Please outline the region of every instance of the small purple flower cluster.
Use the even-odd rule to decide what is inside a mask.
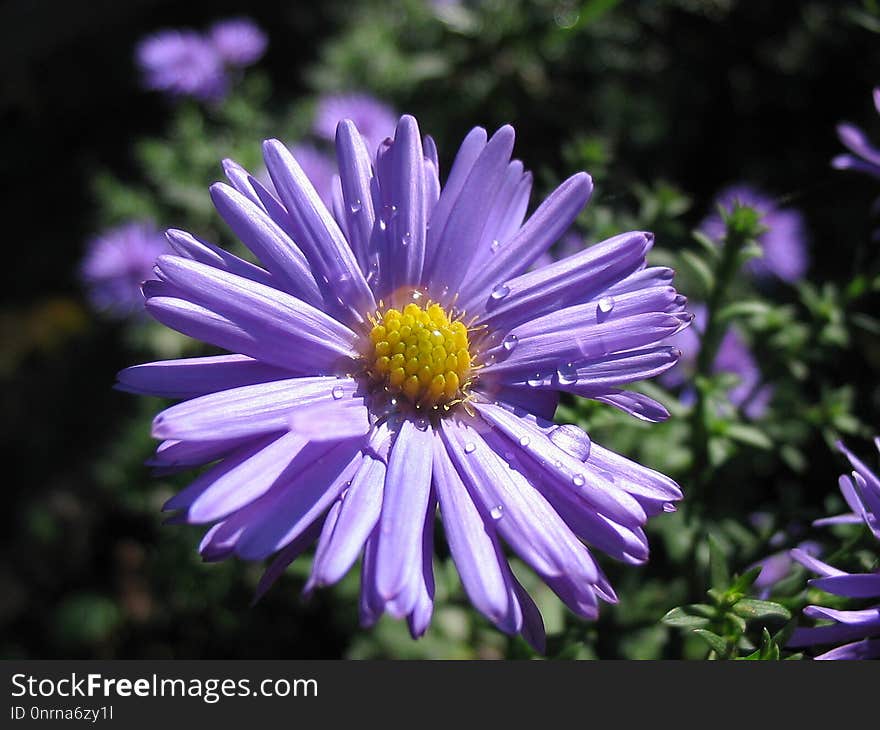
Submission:
[[[229,69],[243,68],[256,62],[265,52],[267,41],[265,34],[249,19],[236,18],[217,22],[204,34],[185,29],[161,31],[144,39],[137,47],[136,58],[143,74],[145,86],[150,89],[162,91],[176,97],[187,96],[208,102],[216,102],[225,97],[229,86]]]

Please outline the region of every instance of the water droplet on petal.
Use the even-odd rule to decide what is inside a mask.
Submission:
[[[677,507],[673,503],[667,502],[662,505],[663,511],[668,513],[677,512]]]
[[[331,393],[334,400],[340,400],[344,395],[344,390],[342,386],[338,385],[333,387]]]
[[[583,487],[585,484],[585,480],[583,476],[579,474],[575,474],[572,478],[572,482],[574,486],[579,487]]]
[[[519,442],[522,447],[527,447],[531,442],[531,438],[527,435],[523,435],[519,440]]]
[[[510,291],[509,287],[503,284],[499,284],[493,288],[491,294],[491,298],[495,300],[500,300],[507,296]]]
[[[412,234],[409,232],[405,232],[401,238],[401,246],[405,247],[409,245],[412,239]]]
[[[476,445],[472,442],[467,442],[464,447],[464,451],[466,454],[470,454],[474,452],[476,449]]]
[[[500,520],[503,515],[503,505],[499,504],[490,510],[490,515],[494,521]]]
[[[589,456],[591,444],[588,434],[577,426],[570,424],[563,424],[552,430],[549,434],[549,439],[558,447],[563,451],[573,456],[581,461],[586,461]]]
[[[569,362],[557,368],[557,375],[559,383],[563,385],[569,385],[575,383],[578,378],[576,368],[573,363]]]
[[[532,387],[540,387],[544,382],[544,377],[539,373],[535,373],[533,377],[530,377],[527,381],[528,385]]]
[[[502,347],[508,352],[512,352],[518,343],[518,337],[513,334],[507,334],[502,341]]]
[[[493,252],[497,251],[500,246],[501,246],[501,242],[497,239],[493,239],[490,246],[491,251]]]
[[[427,418],[417,418],[414,423],[416,428],[421,431],[426,431],[430,425]]]
[[[597,321],[604,321],[614,308],[614,299],[610,295],[599,299],[597,303]]]
[[[355,214],[362,210],[362,203],[360,199],[355,199],[349,206],[352,213]]]

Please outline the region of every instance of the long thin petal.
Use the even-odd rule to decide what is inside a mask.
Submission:
[[[567,231],[589,199],[592,193],[592,179],[585,173],[578,173],[565,181],[547,197],[511,240],[497,250],[482,270],[472,272],[459,293],[461,305],[467,312],[478,312],[485,304],[486,298],[494,287],[524,272],[554,243]]]
[[[324,454],[296,475],[288,485],[279,485],[261,499],[266,500],[261,519],[249,521],[235,547],[236,554],[243,559],[260,559],[285,546],[303,532],[321,514],[331,505],[354,475],[362,459],[359,439],[353,439],[333,444]]]
[[[286,146],[277,140],[269,140],[263,143],[264,158],[275,187],[287,209],[295,239],[302,248],[314,271],[319,275],[318,283],[326,282],[325,291],[337,299],[353,321],[362,321],[366,313],[375,310],[375,302],[353,252],[336,222],[307,177]]]
[[[118,372],[118,389],[133,393],[171,398],[190,398],[245,385],[261,383],[290,377],[291,372],[253,359],[243,355],[221,355],[160,361],[130,367]]]
[[[401,425],[390,454],[379,527],[380,536],[377,554],[376,583],[380,595],[387,600],[391,600],[413,581],[421,568],[420,545],[430,490],[432,445],[432,432],[430,428],[423,429],[411,420],[405,420]],[[400,609],[407,614],[412,607],[404,606]]]
[[[435,297],[450,299],[456,294],[475,254],[496,195],[510,159],[514,141],[513,127],[504,126],[493,135],[475,162],[451,210],[436,245],[436,250],[430,271],[426,271],[426,282]]]
[[[366,456],[341,501],[339,513],[332,531],[326,536],[327,545],[320,558],[315,560],[313,572],[317,585],[330,585],[341,579],[354,563],[365,543],[378,521],[382,504],[386,466],[381,460]]]
[[[522,628],[522,614],[508,566],[489,515],[481,514],[451,461],[442,439],[436,437],[433,446],[433,480],[439,501],[446,539],[466,593],[475,607],[504,632],[514,634]]]
[[[314,369],[331,366],[340,358],[358,356],[353,347],[355,334],[342,324],[310,305],[285,293],[196,262],[172,256],[161,256],[158,261],[157,271],[162,278],[185,293],[194,302],[212,310],[260,336],[265,341],[284,340],[290,355],[290,362],[296,367],[298,357],[303,362],[312,361]]]
[[[336,149],[339,172],[345,205],[346,227],[349,242],[362,271],[367,271],[369,266],[368,255],[370,239],[375,219],[370,186],[373,175],[371,157],[364,143],[363,138],[351,120],[342,120],[336,128]]]
[[[317,306],[323,299],[304,255],[283,229],[257,204],[231,187],[221,183],[215,183],[210,189],[213,202],[219,214],[240,240],[251,249],[259,259],[278,280],[284,290],[296,297]]]
[[[341,388],[350,398],[359,386],[355,380],[330,377],[295,378],[240,387],[203,396],[175,405],[159,413],[153,421],[153,435],[157,438],[187,440],[212,440],[262,434],[280,430],[287,430],[292,409],[298,406],[305,406],[321,401],[334,402],[334,389]]]
[[[652,233],[631,232],[619,235],[590,247],[572,256],[534,271],[506,280],[497,280],[468,311],[481,314],[479,322],[489,324],[494,330],[507,330],[544,314],[590,300],[606,288],[644,265],[645,256],[653,241]]]

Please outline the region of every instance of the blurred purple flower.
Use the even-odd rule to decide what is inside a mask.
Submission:
[[[153,435],[162,440],[152,464],[168,470],[214,464],[165,505],[181,523],[212,524],[199,549],[206,560],[275,558],[257,589],[260,596],[316,538],[317,546],[307,590],[337,582],[362,555],[361,623],[371,625],[385,612],[408,620],[413,637],[425,633],[433,612],[433,534],[438,506],[450,552],[471,602],[502,630],[543,648],[543,623],[537,608],[510,569],[505,549],[518,554],[579,617],[596,618],[599,601],[618,600],[591,551],[597,549],[627,564],[643,564],[649,556],[645,525],[650,517],[673,510],[682,493],[672,480],[591,442],[584,430],[551,422],[561,392],[592,398],[653,422],[669,416],[661,405],[624,387],[672,367],[677,354],[659,341],[691,322],[668,269],[645,266],[653,235],[641,232],[623,233],[543,270],[528,272],[529,265],[568,229],[591,195],[592,181],[584,172],[567,179],[524,221],[522,164],[511,160],[514,130],[506,125],[489,138],[484,128],[472,129],[460,147],[445,187],[439,184],[436,149],[411,116],[402,116],[375,167],[354,123],[340,122],[336,144],[343,202],[332,216],[286,145],[271,139],[262,146],[277,198],[236,163],[224,161],[229,182],[212,185],[211,196],[220,215],[263,264],[257,266],[181,231],[167,232],[176,255],[159,258],[156,280],[144,285],[147,312],[168,326],[235,354],[144,364],[119,373],[120,388],[184,399],[154,418]]]
[[[735,407],[740,408],[745,416],[752,420],[758,420],[765,414],[773,395],[773,388],[769,385],[761,385],[762,375],[754,357],[739,333],[731,326],[722,337],[712,368],[713,373],[732,373],[740,379],[728,392],[729,400]],[[659,378],[668,387],[683,387],[695,370],[701,345],[701,339],[706,323],[706,306],[698,303],[691,306],[691,310],[695,318],[692,326],[677,333],[666,342],[680,350],[682,354],[678,364]],[[683,403],[691,403],[694,399],[694,393],[691,387],[685,387],[681,394]]]
[[[841,142],[850,152],[836,156],[832,161],[832,166],[837,169],[858,171],[880,179],[880,151],[868,141],[867,137],[861,129],[849,123],[843,123],[837,126],[838,136]],[[880,114],[880,87],[873,89],[873,98],[875,107]]]
[[[766,599],[771,594],[774,586],[789,575],[795,562],[789,550],[784,550],[770,555],[752,564],[747,568],[761,567],[761,571],[753,584],[753,588],[757,591],[759,598]],[[798,545],[798,549],[811,556],[817,556],[821,554],[820,545],[814,541],[804,541]]]
[[[247,18],[233,18],[217,22],[209,29],[209,39],[225,64],[234,67],[243,67],[253,64],[263,56],[267,45],[267,37],[254,22]]]
[[[146,88],[165,92],[173,96],[189,96],[204,101],[218,101],[226,94],[227,80],[223,65],[223,60],[211,42],[195,31],[183,30],[169,30],[159,32],[144,39],[137,47],[136,58],[144,77]]]
[[[390,106],[365,93],[343,93],[325,95],[319,99],[312,130],[318,137],[333,142],[335,138],[337,125],[341,119],[349,119],[355,124],[363,137],[371,155],[375,155],[378,147],[385,139],[393,135],[397,119],[396,114]]]
[[[798,210],[778,208],[772,197],[747,184],[737,184],[724,189],[717,197],[713,207],[720,206],[728,212],[732,210],[735,201],[753,208],[761,215],[761,223],[767,230],[757,238],[764,256],[749,261],[748,266],[755,275],[765,277],[771,274],[788,283],[796,282],[804,276],[808,267],[807,238],[803,217]],[[712,240],[719,242],[724,238],[725,226],[720,214],[716,211],[704,219],[699,229]]]
[[[141,283],[153,277],[153,267],[158,257],[170,251],[164,236],[150,222],[132,222],[106,231],[90,241],[87,246],[87,251],[80,266],[80,276],[86,288],[89,300],[95,308],[118,318],[143,311],[144,298],[141,292]]]
[[[814,619],[831,621],[826,625],[797,629],[789,642],[790,647],[807,647],[833,644],[840,645],[816,657],[816,659],[861,659],[880,658],[880,605],[860,610],[840,610],[811,605],[804,608],[804,615]],[[853,513],[818,520],[814,524],[821,525],[864,522],[875,536],[880,540],[880,480],[866,465],[847,449],[842,442],[837,446],[848,458],[853,468],[852,478],[843,474],[839,480],[840,491]],[[810,581],[810,585],[833,595],[856,599],[880,599],[880,572],[850,574],[818,560],[799,550],[793,550],[792,557],[820,577]],[[880,451],[880,439],[875,439],[876,446]]]

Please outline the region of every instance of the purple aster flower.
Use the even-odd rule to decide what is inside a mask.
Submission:
[[[673,481],[596,444],[578,427],[551,423],[561,390],[600,401],[652,421],[669,416],[661,404],[622,387],[670,368],[678,355],[659,341],[690,323],[668,268],[645,267],[652,234],[624,233],[536,272],[527,269],[570,225],[592,194],[591,178],[582,172],[566,180],[524,223],[522,164],[511,159],[515,132],[507,125],[490,137],[481,127],[468,133],[441,188],[435,146],[410,116],[403,116],[375,162],[353,122],[341,121],[336,137],[342,202],[330,212],[285,144],[269,139],[262,149],[278,198],[233,162],[224,164],[230,184],[214,184],[212,198],[221,217],[263,264],[258,267],[179,230],[167,233],[176,255],[159,258],[156,280],[145,285],[146,309],[162,323],[233,354],[153,363],[126,369],[118,377],[124,390],[185,399],[154,418],[153,435],[162,441],[152,463],[166,470],[215,463],[166,505],[182,523],[212,524],[199,548],[205,560],[274,558],[258,589],[259,595],[316,539],[317,547],[307,591],[337,582],[362,554],[361,619],[368,626],[384,612],[407,620],[414,637],[427,630],[433,607],[432,544],[438,507],[453,560],[472,603],[502,630],[543,647],[543,625],[536,606],[510,570],[503,545],[519,555],[578,616],[595,618],[599,600],[617,600],[591,549],[633,565],[648,560],[647,518],[672,509],[682,493]]]
[[[801,213],[797,210],[779,208],[772,197],[747,184],[738,184],[724,189],[717,197],[713,207],[720,206],[727,211],[731,211],[735,202],[754,208],[761,215],[761,224],[767,229],[757,239],[763,251],[763,257],[750,260],[748,267],[758,277],[773,275],[784,281],[791,283],[802,279],[808,267],[807,240],[805,225]],[[725,226],[720,214],[716,211],[703,220],[699,229],[711,239],[720,242],[725,234]]]
[[[870,175],[875,178],[880,178],[880,151],[870,143],[862,130],[850,123],[842,123],[837,128],[838,136],[841,142],[850,152],[836,156],[832,161],[832,166],[837,169],[844,169],[853,170]],[[876,110],[880,113],[880,86],[873,90],[873,98]]]
[[[319,99],[313,124],[313,131],[318,137],[334,142],[339,119],[348,119],[352,121],[363,136],[369,152],[374,154],[381,143],[387,138],[393,136],[397,120],[395,111],[386,104],[365,93],[328,94]]]
[[[732,373],[740,379],[728,392],[729,401],[736,407],[740,408],[745,416],[752,420],[758,420],[765,414],[773,395],[773,388],[769,385],[761,385],[762,376],[756,361],[739,333],[732,326],[724,333],[712,369],[714,373]],[[696,304],[691,307],[695,318],[693,327],[681,330],[667,341],[683,353],[678,366],[661,376],[661,381],[668,387],[679,387],[684,385],[695,368],[706,323],[706,310],[703,304]],[[682,399],[685,403],[692,402],[694,397],[693,390],[687,387],[682,391]]]
[[[796,629],[788,646],[799,647],[834,644],[840,645],[816,657],[818,659],[857,659],[880,658],[880,604],[866,609],[856,610],[840,610],[811,605],[804,608],[804,614],[810,618],[830,621],[826,625]],[[853,468],[852,478],[843,474],[839,480],[840,491],[853,513],[817,520],[814,524],[821,525],[864,522],[876,538],[880,539],[880,479],[840,442],[837,446],[848,458]],[[798,550],[793,550],[792,557],[820,577],[809,581],[812,586],[834,595],[855,599],[880,599],[880,572],[851,574],[820,561]],[[875,439],[875,443],[880,451],[880,439]]]
[[[185,30],[166,30],[148,37],[140,43],[136,51],[137,61],[143,73],[145,85],[150,89],[163,91],[175,96],[190,96],[203,101],[217,101],[225,95],[227,88],[227,80],[223,65],[223,60],[211,42],[196,32]]]
[[[217,22],[210,28],[209,37],[211,42],[225,64],[234,67],[244,67],[253,64],[263,56],[267,45],[267,37],[254,22],[247,18],[234,18]]]
[[[80,276],[86,288],[89,299],[94,307],[117,317],[123,317],[143,310],[144,297],[141,292],[141,283],[153,277],[153,268],[158,257],[169,252],[165,237],[149,222],[133,222],[106,231],[88,242],[86,254],[80,266]]]

